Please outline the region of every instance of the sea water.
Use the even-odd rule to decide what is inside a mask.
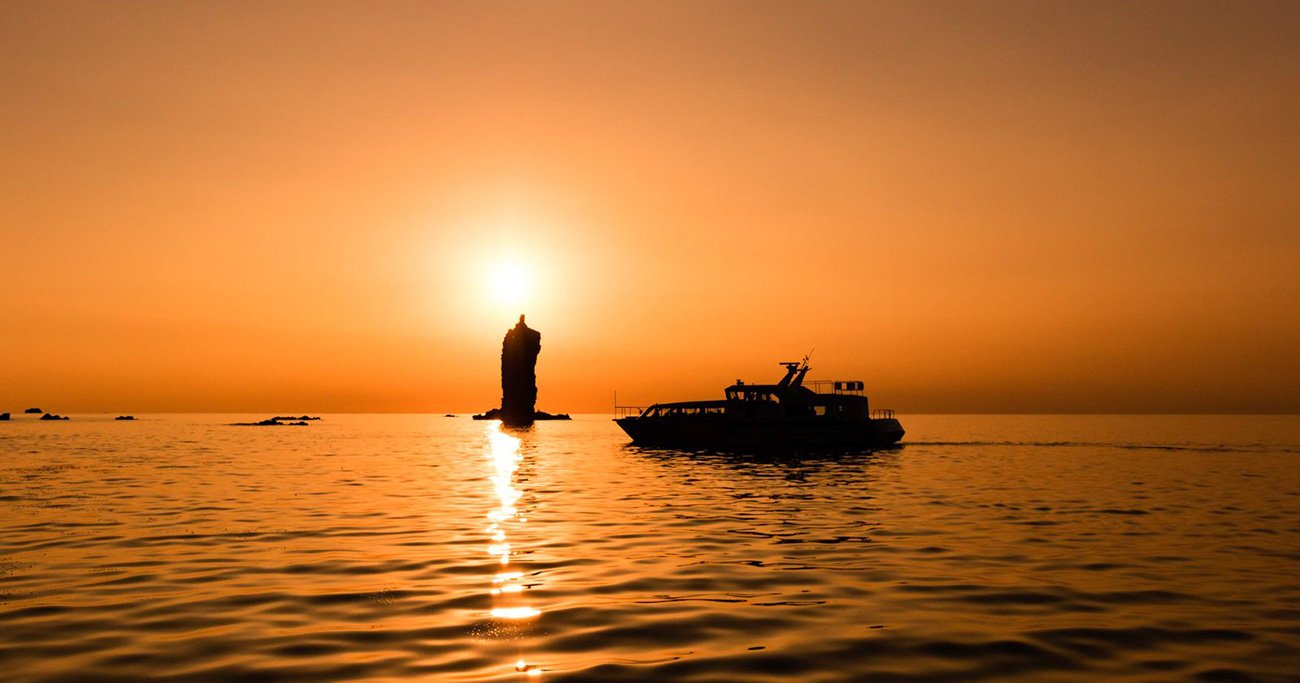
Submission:
[[[909,434],[897,450],[790,458],[636,448],[605,415],[514,431],[461,417],[328,415],[306,427],[230,427],[265,416],[156,415],[129,422],[76,414],[71,422],[0,422],[0,681],[320,681],[641,680],[645,681],[1300,680],[1300,418],[1257,416],[900,416]]]

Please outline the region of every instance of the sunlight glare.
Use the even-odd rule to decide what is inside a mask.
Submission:
[[[490,283],[498,303],[510,308],[512,312],[519,310],[527,303],[527,298],[530,292],[532,281],[531,274],[520,264],[513,260],[504,260],[497,263],[490,271]]]
[[[533,607],[523,606],[518,607],[503,607],[491,609],[490,615],[495,618],[514,620],[528,619],[539,615],[541,611]]]
[[[497,604],[490,612],[491,616],[498,619],[519,620],[534,618],[540,614],[539,609],[522,603],[519,597],[528,587],[519,582],[525,572],[507,569],[511,566],[512,551],[507,532],[509,522],[520,517],[516,505],[524,493],[515,486],[515,477],[523,457],[520,451],[521,439],[502,431],[500,422],[493,422],[487,429],[487,447],[484,458],[491,464],[489,478],[498,505],[487,516],[494,521],[487,528],[490,538],[486,552],[498,558],[500,569],[492,578],[493,587],[489,591]]]

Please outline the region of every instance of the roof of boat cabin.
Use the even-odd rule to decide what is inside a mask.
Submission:
[[[801,385],[796,386],[773,384],[746,384],[733,384],[725,389],[726,393],[735,391],[749,393],[780,393],[797,392],[801,390],[810,393],[817,393]]]
[[[715,400],[702,400],[674,402],[664,402],[652,404],[649,408],[662,407],[712,407],[723,406],[728,402],[724,399],[717,399]]]

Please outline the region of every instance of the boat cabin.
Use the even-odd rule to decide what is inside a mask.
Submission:
[[[859,381],[812,381],[812,388],[804,385],[804,379],[809,369],[806,362],[785,362],[786,374],[777,384],[748,384],[741,380],[726,388],[724,400],[663,403],[650,406],[639,416],[645,418],[696,418],[710,416],[744,418],[820,418],[838,420],[865,420],[871,417],[868,400],[864,393],[863,383]]]

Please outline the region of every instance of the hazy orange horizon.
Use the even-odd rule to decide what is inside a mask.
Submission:
[[[813,377],[864,379],[875,404],[908,412],[1300,412],[1300,191],[1300,5],[1293,3],[595,3],[182,3],[7,2],[0,37],[0,413],[35,405],[59,412],[470,412],[497,405],[500,340],[521,311],[542,335],[539,408],[566,412],[606,412],[611,404],[716,397],[732,379],[766,380],[814,347]],[[517,302],[495,292],[510,267],[523,273]]]

